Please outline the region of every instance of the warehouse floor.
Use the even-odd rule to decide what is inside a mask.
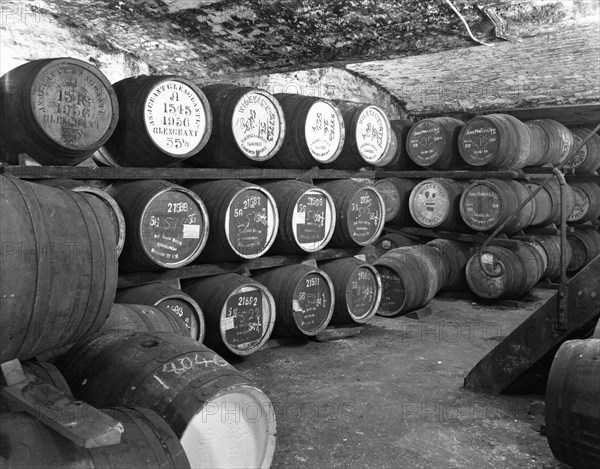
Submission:
[[[531,428],[534,418],[528,414],[530,402],[543,396],[494,396],[463,390],[463,379],[475,364],[526,317],[551,293],[547,290],[535,289],[534,294],[539,300],[519,309],[479,306],[467,300],[435,299],[431,304],[432,314],[421,320],[377,317],[356,336],[328,342],[307,342],[267,348],[234,365],[246,374],[271,397],[277,417],[277,445],[272,468],[520,468],[565,468],[552,455],[545,438]]]

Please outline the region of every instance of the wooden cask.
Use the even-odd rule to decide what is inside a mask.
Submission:
[[[0,327],[2,338],[0,342],[0,363],[16,358],[25,359],[74,342],[99,329],[108,315],[115,295],[117,280],[117,268],[116,242],[109,211],[97,198],[0,175],[0,242],[2,258],[0,265]]]
[[[419,168],[409,157],[406,147],[409,132],[414,123],[412,120],[405,119],[390,120],[391,136],[390,147],[387,156],[382,159],[381,168],[392,171],[407,170],[418,170]]]
[[[144,304],[152,306],[160,306],[168,309],[182,319],[191,337],[200,342],[203,342],[205,334],[205,325],[203,313],[197,302],[192,298],[181,290],[169,286],[162,283],[152,283],[150,284],[118,290],[115,300],[117,303],[140,304]]]
[[[329,242],[334,233],[336,221],[336,209],[332,197],[322,188],[296,180],[282,180],[262,184],[263,188],[267,190],[274,200],[278,210],[279,220],[277,235],[269,253],[282,254],[313,252],[323,249]]]
[[[369,321],[375,316],[381,300],[382,288],[381,279],[377,270],[371,265],[354,257],[350,257],[319,263],[319,268],[331,278],[334,287],[335,297],[335,304],[331,324],[337,325],[358,323],[363,324]]]
[[[458,139],[458,146],[460,154],[465,162],[473,166],[483,166],[487,169],[498,170],[520,169],[528,165],[531,151],[531,133],[527,126],[515,117],[505,114],[490,114],[472,118],[462,127]]]
[[[591,468],[600,467],[600,339],[591,339],[583,340],[568,340],[561,345],[553,360],[547,383],[545,399],[545,420],[548,443],[555,457],[562,462],[576,468]]]
[[[417,245],[422,244],[413,238],[396,232],[390,232],[382,236],[378,239],[374,245],[378,249],[382,251],[388,251],[400,247],[409,246],[413,246]]]
[[[570,272],[577,272],[587,265],[593,259],[600,254],[600,232],[594,229],[582,229],[567,233],[567,239],[571,246],[572,253],[571,261],[566,269]]]
[[[275,301],[270,291],[262,284],[248,277],[233,273],[229,273],[210,277],[184,280],[182,284],[183,290],[193,298],[201,307],[204,313],[206,326],[205,344],[211,348],[229,355],[247,356],[259,350],[270,337],[274,326],[276,315]]]
[[[410,195],[409,202],[409,211],[414,221],[421,226],[428,228],[434,228],[453,231],[460,230],[468,230],[460,215],[460,203],[462,195],[469,185],[467,181],[454,180],[446,178],[431,178],[420,182],[415,186]]]
[[[541,166],[549,164],[558,165],[564,162],[574,147],[574,139],[570,130],[565,126],[557,121],[550,119],[536,119],[525,122],[525,125],[529,128],[533,135],[532,150],[532,155],[528,163],[529,166]]]
[[[227,84],[215,84],[202,87],[210,105],[213,116],[213,130],[207,144],[199,154],[187,160],[188,164],[199,167],[212,167],[231,168],[255,166],[273,158],[282,147],[287,128],[283,109],[277,99],[266,91],[255,88],[238,86]]]
[[[385,223],[403,226],[411,226],[415,224],[410,214],[409,203],[410,195],[416,184],[413,180],[404,178],[388,177],[389,178],[377,179],[373,185],[379,193],[384,201],[385,213]]]
[[[561,217],[561,205],[560,184],[555,180],[550,180],[534,197],[536,212],[531,224],[533,226],[546,226],[551,224],[560,225]],[[574,191],[570,185],[565,184],[564,188],[566,197],[566,205],[565,209],[568,217],[574,208],[575,204],[575,195]],[[540,184],[533,182],[528,182],[523,184],[531,193],[538,188]]]
[[[545,271],[544,259],[536,247],[528,243],[521,243],[517,249],[511,249],[499,246],[488,246],[481,257],[481,264],[479,252],[475,253],[468,262],[466,268],[466,276],[469,286],[474,293],[484,299],[491,299],[518,298],[530,291],[533,287],[542,277]],[[489,275],[482,267],[483,263],[494,275]]]
[[[190,336],[185,324],[182,319],[165,307],[157,306],[115,303],[112,307],[111,311],[100,331],[119,333],[129,330],[145,332],[169,332],[183,336]]]
[[[326,165],[333,162],[341,153],[345,139],[345,130],[343,118],[335,103],[326,99],[295,94],[280,93],[274,95],[282,107],[286,124],[286,130],[282,146],[275,156],[265,161],[262,165],[266,167],[296,169],[309,169],[316,166]]]
[[[383,199],[374,187],[365,185],[350,179],[345,179],[318,183],[317,186],[328,192],[333,198],[337,216],[334,233],[329,244],[332,247],[344,248],[349,247],[363,246],[375,242],[382,232],[385,221],[385,208]]]
[[[189,183],[187,187],[201,198],[206,205],[210,222],[210,232],[206,248],[200,260],[206,262],[238,261],[242,259],[255,259],[265,254],[275,242],[279,227],[278,207],[270,193],[265,189],[257,185],[238,180],[220,180],[222,181],[198,182]]]
[[[119,114],[119,105],[114,91],[109,82],[99,69],[81,60],[70,58],[52,58],[32,61],[13,69],[0,78],[0,159],[10,164],[18,164],[18,155],[24,153],[44,165],[76,165],[89,157],[109,139],[116,127]]]
[[[199,256],[207,241],[209,229],[208,213],[202,200],[193,192],[181,186],[162,180],[142,180],[127,182],[117,182],[107,188],[108,193],[116,200],[124,215],[127,229],[124,248],[120,258],[120,271],[136,271],[159,270],[163,268],[177,268],[189,264]]]
[[[460,214],[465,223],[471,228],[477,231],[491,231],[495,229],[508,219],[513,216],[521,203],[525,201],[530,194],[529,190],[519,182],[511,180],[487,179],[475,181],[463,192],[460,202]],[[533,198],[502,230],[506,233],[515,233],[530,225],[535,218],[537,207]]]
[[[435,239],[427,243],[427,246],[432,247],[438,251],[447,267],[447,276],[445,280],[441,282],[440,290],[451,291],[459,291],[468,290],[468,285],[466,280],[465,271],[466,266],[473,253],[472,245],[453,240],[443,239]]]
[[[566,169],[572,169],[576,173],[587,174],[592,173],[600,168],[600,137],[596,132],[592,137],[569,161],[564,167]],[[574,147],[579,146],[582,141],[593,129],[588,127],[579,127],[570,129],[574,139]]]
[[[450,117],[435,117],[421,120],[412,126],[408,134],[406,143],[408,155],[415,164],[428,169],[439,170],[454,170],[466,167],[465,161],[461,158],[458,149],[458,136],[463,125],[463,121]]]
[[[331,279],[324,271],[305,264],[295,264],[271,269],[254,271],[252,277],[266,287],[274,297],[276,310],[276,319],[272,335],[276,337],[289,336],[315,336],[329,325],[335,305],[334,287]]]
[[[346,136],[342,151],[336,160],[327,166],[337,169],[357,169],[368,166],[385,164],[385,159],[387,155],[391,140],[391,130],[389,121],[384,110],[377,106],[336,100],[335,103],[342,114],[346,131]],[[380,162],[384,158],[384,163]]]
[[[553,281],[556,281],[560,279],[561,272],[560,267],[561,252],[560,245],[560,237],[551,235],[535,235],[535,240],[544,250],[548,259],[548,263],[543,276]],[[571,245],[568,241],[565,245],[566,257],[566,266],[570,264],[572,256],[572,250]]]
[[[43,184],[54,187],[58,187],[89,195],[97,198],[106,205],[111,215],[112,226],[115,232],[115,237],[117,241],[116,247],[117,255],[120,255],[124,247],[126,232],[125,220],[122,211],[117,203],[105,190],[95,187],[88,183],[83,181],[78,181],[71,179],[51,179],[38,181]]]
[[[595,220],[600,218],[600,185],[594,182],[574,182],[570,185],[574,193],[574,207],[570,212],[567,219],[569,223],[573,223],[580,224]]]
[[[173,166],[197,154],[207,143],[212,131],[212,114],[206,98],[200,89],[193,83],[185,78],[167,75],[129,77],[113,85],[119,100],[120,114],[118,126],[111,138],[106,142],[105,146],[110,158],[120,166],[143,167],[166,167]]]
[[[123,408],[103,409],[103,412],[120,422],[124,430],[119,444],[89,449],[78,445],[50,428],[31,415],[24,412],[10,412],[2,415],[2,425],[0,430],[2,454],[10,468],[20,469],[45,468],[127,469],[146,469],[150,468],[175,469],[183,469],[190,468],[190,463],[178,439],[163,419],[154,412],[144,408]]]

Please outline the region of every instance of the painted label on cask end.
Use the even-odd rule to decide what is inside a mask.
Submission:
[[[463,219],[471,228],[482,231],[494,228],[500,222],[501,204],[499,194],[490,188],[484,185],[477,185],[468,189],[461,203],[464,214]]]
[[[49,66],[39,73],[32,87],[31,102],[32,109],[35,119],[46,134],[60,144],[76,150],[95,145],[109,130],[112,119],[113,110],[109,92],[101,80],[89,70],[75,64],[56,63]]]
[[[253,256],[261,254],[275,234],[275,223],[274,208],[271,202],[263,192],[255,189],[246,189],[237,194],[231,202],[226,215],[226,232],[229,243],[238,254],[244,256]]]
[[[489,163],[495,156],[498,151],[500,143],[499,138],[498,131],[495,125],[487,120],[481,119],[475,119],[466,124],[463,130],[459,144],[461,149],[461,153],[466,159],[468,163],[478,166]]]
[[[237,103],[233,112],[232,125],[233,136],[239,149],[252,160],[261,161],[270,157],[280,142],[281,129],[282,125],[280,112],[277,106],[268,95],[255,91],[244,93]]]
[[[228,298],[225,308],[225,313],[221,320],[221,327],[226,343],[232,347],[241,350],[246,350],[251,348],[260,342],[263,337],[264,332],[263,307],[263,292],[254,288],[248,287],[243,292],[232,295]]]
[[[372,189],[365,188],[356,192],[350,202],[350,207],[348,215],[348,226],[352,239],[359,244],[366,244],[378,234],[384,221],[384,209],[381,204],[380,199]]]
[[[411,128],[408,139],[409,139],[408,149],[409,153],[418,164],[425,165],[429,165],[437,161],[444,151],[448,143],[445,138],[443,131],[439,124],[435,122],[425,120],[417,123]]]
[[[190,304],[183,300],[178,298],[168,298],[158,303],[161,307],[165,307],[171,311],[177,316],[183,320],[192,338],[197,338],[199,325],[195,313]]]
[[[348,307],[348,311],[351,316],[359,320],[369,315],[375,305],[378,293],[378,284],[377,279],[374,273],[370,268],[364,267],[359,267],[351,275],[347,289],[346,296],[346,300]]]
[[[382,293],[381,300],[378,311],[380,311],[384,314],[392,314],[399,311],[404,305],[406,298],[406,294],[404,284],[399,275],[390,268],[386,266],[378,265],[377,269],[380,275],[382,284]]]
[[[573,209],[568,216],[567,221],[575,222],[580,220],[586,216],[590,208],[590,201],[588,196],[585,191],[576,185],[572,185],[573,193],[574,191],[575,204]]]
[[[153,198],[148,204],[142,216],[141,225],[141,235],[146,252],[154,259],[164,264],[176,264],[186,260],[196,253],[198,247],[203,241],[202,236],[204,222],[200,208],[190,196],[181,191],[166,191]]]
[[[415,188],[411,199],[411,213],[415,221],[422,226],[429,227],[436,227],[446,221],[450,211],[450,203],[447,192],[443,186],[437,181],[425,181]]]
[[[332,208],[329,201],[321,191],[317,190],[309,190],[301,196],[294,207],[293,222],[292,228],[296,241],[300,247],[307,249],[319,248],[329,235],[333,228]]]
[[[315,331],[321,327],[327,319],[332,303],[330,284],[324,276],[317,272],[306,274],[299,282],[294,292],[292,309],[294,320],[300,330],[307,332]]]
[[[156,85],[150,90],[144,106],[144,118],[147,131],[154,144],[162,151],[177,155],[185,155],[193,151],[202,141],[206,133],[207,121],[206,110],[203,102],[195,90],[186,84],[175,80],[166,80]]]
[[[356,142],[359,153],[366,162],[371,163],[378,161],[386,154],[390,139],[390,132],[389,121],[382,111],[373,106],[369,106],[360,113],[356,126]]]
[[[588,154],[588,149],[587,144],[582,146],[576,154],[570,159],[568,163],[564,165],[564,168],[572,169],[580,166],[587,160]],[[577,132],[573,132],[574,148],[580,145],[580,144],[583,139]]]
[[[313,104],[310,108],[307,114],[304,132],[307,145],[312,157],[319,162],[327,162],[337,154],[342,142],[343,132],[343,122],[340,118],[337,111],[333,106],[326,102],[319,101]]]

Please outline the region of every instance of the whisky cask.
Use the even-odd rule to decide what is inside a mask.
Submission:
[[[594,182],[573,182],[571,185],[574,195],[574,206],[568,215],[567,221],[570,223],[582,224],[600,218],[600,185]]]
[[[411,192],[409,200],[409,211],[414,221],[421,226],[428,228],[436,228],[442,230],[456,231],[457,230],[468,230],[460,215],[460,203],[462,195],[469,185],[467,181],[454,180],[446,178],[432,178],[419,182]]]
[[[465,161],[460,156],[457,143],[460,130],[465,122],[451,117],[435,117],[421,120],[412,126],[408,134],[406,143],[408,155],[415,164],[428,169],[439,170],[454,170],[466,167]]]

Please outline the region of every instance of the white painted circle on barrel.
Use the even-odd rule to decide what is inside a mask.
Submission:
[[[342,149],[345,131],[344,124],[341,114],[338,109],[328,102],[322,101],[316,101],[310,108],[307,114],[304,132],[307,146],[313,158],[317,161],[322,163],[326,163],[330,162],[338,156]]]
[[[411,193],[409,201],[409,208],[412,218],[420,225],[426,227],[436,227],[443,223],[447,218],[450,210],[450,203],[447,191],[438,181],[430,180],[425,180],[415,187]]]
[[[298,246],[307,252],[314,252],[324,247],[330,240],[333,235],[335,227],[336,214],[334,203],[330,195],[326,191],[316,188],[304,192],[295,204],[292,219],[292,229],[294,237]]]
[[[175,80],[164,80],[153,86],[148,94],[144,106],[144,118],[146,129],[153,143],[162,151],[170,155],[183,156],[194,154],[204,139],[207,129],[207,114],[204,101],[192,87],[182,82]]]
[[[365,161],[369,163],[374,163],[383,157],[386,153],[390,144],[390,125],[387,117],[383,111],[375,106],[368,106],[361,111],[356,126],[356,142],[358,150]]]

